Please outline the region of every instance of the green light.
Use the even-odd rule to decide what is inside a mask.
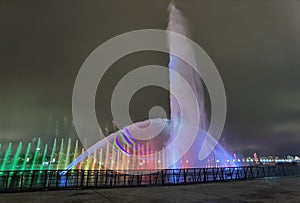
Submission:
[[[11,150],[12,143],[10,142],[7,149],[4,157],[3,162],[1,166],[0,171],[6,170],[7,168],[7,164],[8,160]]]
[[[42,162],[40,166],[40,170],[43,170],[44,166],[44,163],[46,159],[47,149],[47,145],[46,143],[44,150],[43,157],[42,158]]]
[[[35,168],[36,160],[39,154],[39,150],[36,150],[40,148],[40,138],[38,138],[38,140],[37,147],[35,151],[33,160],[31,168],[31,170],[34,170]]]
[[[21,170],[25,170],[26,164],[27,166],[27,161],[29,161],[29,157],[28,157],[30,152],[31,144],[32,143],[28,143],[27,147],[26,152],[23,163],[22,168]]]
[[[13,159],[13,163],[11,167],[11,170],[16,170],[17,162],[18,164],[20,154],[22,149],[22,142],[20,142],[18,146],[17,150]]]
[[[64,157],[62,156],[64,156],[63,152],[64,146],[64,139],[62,138],[60,149],[58,157],[58,162],[56,170],[57,168],[57,170],[62,169],[62,168],[64,161]]]
[[[68,168],[67,167],[70,163],[69,164],[70,160],[70,156],[71,144],[71,138],[69,138],[68,141],[67,150],[65,162],[64,168]]]
[[[56,150],[56,139],[55,137],[53,144],[53,146],[50,159],[49,164],[49,169],[52,169],[54,167],[51,165],[55,164],[51,162],[53,162]]]

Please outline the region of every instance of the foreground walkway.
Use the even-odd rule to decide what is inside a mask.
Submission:
[[[162,202],[218,202],[288,202],[300,202],[300,176],[296,177],[285,177],[265,178],[257,180],[242,181],[215,183],[189,185],[154,187],[130,188],[106,189],[71,190],[38,192],[18,193],[4,193],[0,194],[0,202],[7,203],[16,202],[21,203],[54,203],[59,202],[66,203],[89,202],[99,202],[103,203],[118,202],[129,202],[142,203],[153,202],[157,203]]]

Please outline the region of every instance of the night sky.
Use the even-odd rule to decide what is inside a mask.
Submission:
[[[73,84],[80,67],[89,54],[102,43],[111,38],[128,31],[149,28],[165,29],[167,22],[167,13],[168,1],[157,0],[103,1],[26,1],[1,0],[0,5],[0,143],[7,143],[12,140],[19,141],[29,141],[36,137],[51,140],[56,136],[76,136],[71,124],[72,117],[71,108]],[[176,5],[189,20],[192,38],[196,42],[207,52],[216,65],[223,79],[227,95],[228,113],[223,138],[226,148],[235,152],[248,154],[256,152],[262,154],[300,154],[300,5],[300,1],[259,0],[239,1],[207,0],[208,1],[191,0],[187,1],[176,1]],[[97,116],[101,126],[111,128],[110,98],[114,86],[123,75],[137,67],[150,64],[167,65],[169,57],[165,54],[154,52],[141,52],[124,57],[114,64],[99,85],[96,101]],[[134,121],[146,119],[152,105],[161,105],[168,111],[168,92],[159,88],[150,87],[140,90],[132,99],[130,110]]]

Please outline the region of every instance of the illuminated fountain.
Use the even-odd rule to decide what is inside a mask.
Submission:
[[[70,170],[74,169],[97,170],[110,169],[118,171],[137,170],[147,170],[171,168],[190,168],[231,166],[235,166],[233,160],[211,135],[207,133],[208,122],[205,110],[203,89],[200,77],[195,76],[197,74],[190,66],[180,59],[175,56],[176,49],[183,49],[189,53],[193,54],[191,47],[187,44],[178,44],[176,40],[171,36],[167,36],[169,49],[170,49],[169,62],[170,95],[171,120],[158,118],[135,123],[116,131],[108,136],[102,139],[87,149],[81,148],[77,140],[72,140],[69,138],[53,139],[52,150],[50,150],[51,145],[42,142],[39,137],[36,142],[28,142],[26,150],[22,148],[23,144],[19,143],[16,150],[12,153],[12,142],[4,149],[4,145],[0,145],[2,155],[0,165],[0,171],[29,170]],[[186,23],[180,12],[172,3],[169,8],[169,21],[167,30],[188,36],[187,28],[184,26]],[[180,144],[188,140],[193,132],[197,132],[192,144],[186,151]],[[206,139],[214,146],[212,152],[208,152],[207,147],[203,147]],[[174,141],[180,133],[184,135],[184,139],[181,140],[179,145],[174,145]],[[182,85],[180,77],[190,86],[189,90],[182,89]],[[195,106],[193,96],[197,101],[197,110],[189,106]],[[199,122],[192,117],[199,112]],[[181,111],[185,112],[185,117],[183,117]],[[173,95],[177,95],[176,99]]]
[[[78,150],[79,148],[78,140],[74,140],[74,146],[72,146],[72,142],[71,138],[68,139],[68,143],[66,149],[64,146],[64,139],[61,140],[61,145],[59,149],[56,147],[57,140],[55,137],[52,147],[52,151],[48,150],[48,144],[42,144],[42,139],[38,138],[33,148],[31,142],[27,143],[27,148],[23,147],[23,143],[19,141],[18,145],[14,145],[11,141],[5,148],[1,143],[0,154],[0,171],[33,170],[62,170],[66,168],[79,154]],[[94,167],[94,169],[103,169],[103,167],[98,166],[98,163],[94,163],[94,166],[88,162],[84,159],[79,167],[76,169],[81,169],[81,165],[85,169],[91,169]]]
[[[1,171],[5,170],[6,168],[6,167],[8,160],[9,154],[11,153],[11,149],[12,143],[10,142],[5,153],[2,164],[0,170]]]
[[[193,50],[188,42],[184,44],[177,42],[175,38],[168,34],[168,45],[170,50],[169,61],[170,94],[171,120],[159,118],[135,123],[125,127],[117,131],[102,139],[90,147],[73,161],[65,170],[70,170],[87,158],[91,157],[106,168],[119,171],[128,170],[143,170],[173,168],[207,167],[226,166],[235,166],[232,159],[211,135],[207,132],[208,122],[206,116],[202,83],[200,78],[193,68],[180,59],[176,57],[174,53],[179,49],[183,50],[192,55],[193,55]],[[169,7],[169,22],[166,30],[188,36],[185,20],[180,11],[176,9],[172,2]],[[188,146],[188,150],[180,144],[185,143],[189,139],[194,139],[193,145]],[[178,134],[183,135],[184,139],[178,140]],[[189,136],[196,133],[195,139]],[[189,88],[183,88],[186,82]],[[193,109],[193,105],[197,107],[197,109]],[[208,142],[209,146],[203,144]],[[177,145],[174,144],[177,138]],[[199,117],[201,120],[194,119]]]
[[[26,168],[27,161],[29,158],[29,156],[31,145],[30,141],[27,146],[26,153],[24,157],[23,163],[21,169],[21,170],[25,170]],[[14,168],[11,169],[14,170]]]

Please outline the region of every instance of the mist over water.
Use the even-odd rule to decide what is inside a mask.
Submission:
[[[213,137],[207,133],[208,123],[207,115],[205,109],[205,102],[202,82],[199,74],[188,62],[184,61],[175,55],[176,51],[183,51],[193,61],[192,64],[196,64],[193,50],[188,40],[179,41],[171,34],[167,33],[168,45],[170,52],[169,57],[170,99],[171,119],[161,118],[151,119],[130,125],[104,138],[89,148],[68,166],[67,170],[73,168],[87,157],[93,155],[107,169],[119,170],[142,169],[189,168],[187,167],[207,167],[208,163],[213,161],[214,166],[233,166],[232,159]],[[169,17],[167,31],[176,33],[189,37],[187,21],[171,1],[168,9]],[[129,134],[134,137],[135,142],[131,142]],[[194,140],[193,144],[189,144],[190,139]],[[204,143],[210,145],[203,148]]]

